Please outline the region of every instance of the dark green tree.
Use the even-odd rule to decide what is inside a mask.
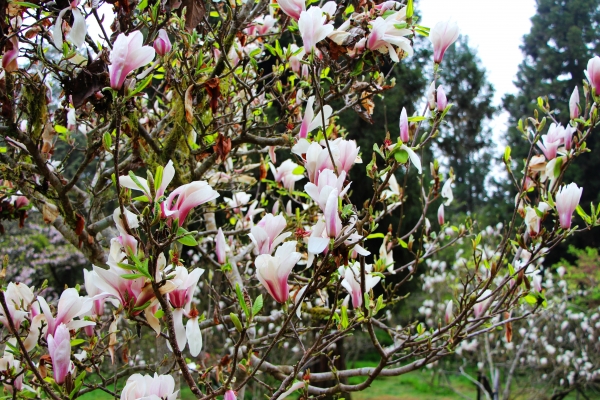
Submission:
[[[440,129],[437,145],[448,165],[454,170],[455,176],[454,192],[456,200],[453,204],[454,211],[471,213],[480,212],[488,199],[485,181],[490,170],[492,155],[492,133],[487,123],[493,116],[496,110],[492,104],[494,89],[487,79],[485,71],[475,49],[469,47],[468,37],[462,36],[446,53],[440,71],[440,79],[438,83],[442,84],[450,103],[455,104],[448,112],[445,123]]]
[[[532,19],[532,27],[530,33],[524,36],[523,51],[524,59],[520,66],[515,83],[519,91],[516,95],[509,95],[504,98],[504,106],[510,115],[510,127],[508,133],[508,143],[512,148],[513,158],[520,160],[526,157],[526,148],[516,127],[518,120],[532,115],[538,97],[548,97],[551,106],[555,111],[555,117],[563,126],[569,122],[569,99],[574,87],[578,86],[583,100],[582,82],[585,78],[585,72],[588,60],[594,56],[600,54],[600,0],[537,0],[537,13]],[[600,166],[600,158],[592,154],[579,158],[566,174],[565,182],[575,182],[584,188],[581,203],[585,205],[592,201],[596,204],[600,201],[600,181],[597,176]],[[600,238],[596,233],[578,235],[572,242],[579,248],[587,246],[600,247]],[[600,149],[600,142],[596,132],[587,143],[587,147],[596,152]],[[512,188],[507,200],[512,203],[516,189]],[[556,258],[566,254],[566,245],[562,251],[556,252]]]

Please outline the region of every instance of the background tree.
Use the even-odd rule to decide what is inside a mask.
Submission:
[[[492,103],[495,88],[487,81],[486,71],[477,55],[477,51],[469,46],[468,38],[462,35],[455,45],[449,49],[445,56],[443,68],[440,69],[440,79],[438,83],[444,87],[449,103],[453,104],[446,117],[446,123],[442,125],[436,144],[448,166],[454,170],[455,178],[454,188],[455,196],[460,199],[453,206],[454,211],[473,213],[485,205],[488,198],[485,182],[491,166],[493,140],[490,127],[486,125],[496,110]]]

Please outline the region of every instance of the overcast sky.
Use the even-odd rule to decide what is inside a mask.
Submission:
[[[420,0],[418,6],[423,17],[422,24],[432,28],[436,22],[452,18],[458,23],[462,34],[468,35],[470,44],[477,49],[483,65],[488,72],[488,79],[495,86],[496,92],[495,101],[498,105],[504,93],[516,91],[512,82],[523,57],[519,47],[522,42],[523,35],[529,32],[531,25],[530,19],[535,13],[535,0]]]

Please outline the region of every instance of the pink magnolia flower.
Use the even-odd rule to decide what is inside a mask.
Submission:
[[[226,264],[226,259],[227,245],[225,237],[221,228],[219,226],[217,235],[215,241],[215,250],[217,257],[218,262],[222,265]]]
[[[302,12],[306,10],[305,0],[278,0],[278,4],[281,10],[287,15],[296,20],[299,20]]]
[[[564,141],[564,128],[560,125],[553,123],[550,127],[547,134],[541,136],[541,140],[537,142],[538,147],[540,148],[548,160],[554,159],[557,155],[557,151],[559,147]]]
[[[278,20],[269,15],[260,16],[254,20],[247,30],[247,34],[251,36],[260,35],[264,35],[272,31],[277,21]]]
[[[163,29],[158,30],[158,35],[154,42],[153,46],[156,53],[160,55],[160,56],[164,56],[170,52],[172,48],[172,45],[169,38],[168,33]]]
[[[563,138],[564,146],[567,151],[571,150],[573,136],[577,129],[571,126],[568,126],[564,129],[563,134]]]
[[[3,381],[7,382],[9,377],[13,379],[12,385],[4,383],[4,386],[7,391],[12,394],[14,389],[18,391],[23,390],[23,378],[24,374],[22,373],[23,369],[19,360],[15,360],[14,355],[10,351],[10,346],[5,346],[4,355],[0,359],[0,371],[6,379]],[[16,340],[16,338],[12,337],[7,340],[14,347],[18,347]]]
[[[570,112],[570,117],[571,119],[575,119],[579,117],[579,106],[580,100],[579,93],[577,85],[574,89],[570,98],[569,104]]]
[[[318,204],[322,211],[325,210],[327,201],[332,190],[337,190],[339,194],[339,197],[343,197],[351,185],[349,184],[344,189],[343,185],[345,181],[346,175],[345,171],[341,171],[340,175],[336,176],[333,170],[329,169],[325,169],[319,173],[318,185],[316,185],[310,182],[305,185],[305,192]]]
[[[324,214],[325,222],[325,226],[327,233],[330,238],[337,238],[341,232],[342,228],[342,224],[341,220],[339,216],[338,205],[338,189],[333,189],[329,194],[325,207]]]
[[[545,213],[551,208],[548,204],[544,202],[540,202],[536,208],[531,207],[527,206],[525,209],[525,223],[528,228],[528,231],[531,237],[535,238],[539,233],[541,229],[541,222]],[[543,215],[541,216],[537,215],[539,211]]]
[[[160,179],[160,182],[154,198],[152,196],[148,183],[146,179],[135,175],[135,180],[129,175],[120,176],[119,181],[120,185],[129,189],[138,191],[142,191],[150,202],[157,201],[160,197],[164,195],[166,189],[174,177],[175,171],[172,160],[170,160],[165,167],[159,166],[157,169],[155,179]]]
[[[405,36],[410,35],[412,32],[408,29],[398,29],[396,26],[406,20],[406,10],[405,8],[385,18],[379,17],[371,22],[372,27],[370,33],[366,39],[366,48],[373,51],[378,51],[384,54],[389,54],[393,62],[400,62],[397,51],[393,46],[397,47],[409,56],[413,54],[413,49],[409,40]]]
[[[93,283],[94,276],[91,271],[83,269],[84,277],[84,283],[87,294],[92,300],[92,304],[91,311],[94,316],[102,316],[104,313],[104,307],[106,299],[104,296],[100,296],[104,293]]]
[[[301,180],[305,177],[302,173],[296,174],[293,172],[300,166],[291,160],[287,158],[279,167],[275,167],[270,161],[269,166],[272,173],[275,181],[281,183],[286,190],[292,191],[294,190],[295,182]],[[301,169],[303,173],[303,168],[301,168]]]
[[[478,298],[479,299],[480,299],[473,307],[474,314],[475,318],[479,318],[487,308],[489,303],[490,303],[491,299],[490,295],[492,294],[491,290],[487,289],[481,293]]]
[[[285,218],[281,215],[275,216],[269,213],[264,216],[255,226],[251,228],[251,233],[248,235],[252,241],[254,243],[259,254],[271,254],[279,244],[283,242],[288,237],[292,235],[292,232],[281,233],[288,226]]]
[[[219,193],[212,188],[206,181],[195,181],[188,184],[183,185],[171,192],[167,199],[163,204],[163,210],[166,217],[172,219],[178,218],[180,227],[183,225],[188,214],[193,208],[219,197]],[[177,197],[177,199],[174,205],[173,203]]]
[[[305,166],[310,182],[318,184],[318,180],[319,174],[322,170],[327,169],[333,169],[333,165],[329,153],[326,148],[324,148],[318,143],[315,142],[311,143],[306,152],[306,157]]]
[[[560,226],[564,229],[569,229],[571,226],[572,215],[578,204],[579,204],[583,189],[578,187],[576,183],[572,183],[561,188],[556,195],[556,208],[559,215]]]
[[[444,90],[442,86],[440,84],[437,89],[437,108],[439,112],[443,112],[445,109],[448,103],[446,95]]]
[[[389,0],[383,2],[373,7],[383,13],[386,11],[397,8],[398,7],[402,5],[398,2],[393,0]]]
[[[400,138],[403,143],[407,143],[410,139],[409,134],[409,125],[408,121],[407,112],[405,108],[403,107],[400,117]]]
[[[347,140],[339,138],[329,144],[333,147],[332,151],[334,154],[335,161],[338,168],[338,173],[342,170],[348,173],[352,167],[356,163],[361,163],[362,161],[358,155],[360,149],[354,140]]]
[[[171,291],[168,295],[169,302],[173,308],[173,321],[176,335],[177,345],[182,351],[189,342],[190,353],[194,358],[200,353],[202,346],[202,338],[198,323],[197,312],[190,312],[192,299],[200,277],[204,273],[204,269],[198,268],[189,273],[186,268],[182,266],[177,266],[175,280],[181,282],[175,290]],[[183,316],[185,315],[189,317],[186,328],[183,324]]]
[[[302,77],[307,77],[309,73],[308,69],[308,65],[300,63],[305,54],[304,48],[300,48],[294,44],[290,44],[289,48],[286,50],[286,54],[290,54],[289,59],[290,68],[298,75]]]
[[[329,119],[332,113],[332,108],[328,105],[323,106],[323,111],[325,123],[325,127],[323,127],[323,117],[320,110],[315,117],[313,107],[315,96],[310,96],[307,103],[304,116],[302,122],[298,136],[300,138],[307,138],[309,133],[318,128],[325,130],[329,122]]]
[[[6,302],[8,307],[8,316],[2,307],[0,307],[0,323],[9,329],[8,318],[12,319],[14,325],[17,330],[19,329],[22,323],[30,313],[32,305],[35,299],[35,296],[32,290],[26,285],[22,283],[16,283],[10,282],[7,286],[5,293]]]
[[[535,271],[537,272],[532,278],[532,283],[535,291],[536,291],[539,293],[543,292],[542,291],[542,276],[539,274],[539,271]]]
[[[2,68],[7,72],[13,72],[18,70],[18,65],[17,61],[19,53],[19,42],[16,34],[9,39],[5,45],[5,51],[2,57]]]
[[[233,390],[229,390],[225,393],[224,398],[224,400],[237,400],[236,394]]]
[[[135,254],[137,251],[137,240],[131,235],[130,235],[125,227],[120,208],[116,208],[113,213],[113,219],[118,230],[121,236],[117,237],[123,248],[127,251]],[[124,208],[127,224],[130,230],[135,229],[139,227],[139,221],[137,215],[130,211]]]
[[[300,34],[301,35],[306,53],[311,54],[314,50],[317,55],[321,54],[316,48],[316,44],[327,37],[334,29],[333,25],[326,23],[327,18],[324,14],[324,10],[319,7],[312,6],[306,11],[302,11],[298,22],[298,26]]]
[[[139,31],[135,31],[126,36],[124,33],[119,34],[113,46],[113,49],[110,55],[110,64],[109,68],[110,84],[111,88],[118,90],[122,87],[127,75],[131,72],[151,62],[155,56],[155,51],[152,47],[143,45],[143,34]]]
[[[148,375],[134,374],[129,377],[121,393],[121,400],[133,400],[156,399],[175,400],[177,399],[179,390],[175,390],[175,383],[174,378],[170,375],[159,375],[155,373],[154,376]]]
[[[342,286],[347,290],[351,297],[353,307],[356,309],[362,306],[364,294],[361,288],[361,276],[360,263],[356,262],[351,266],[345,269],[343,266],[338,269],[338,271],[343,279],[342,282]],[[378,276],[373,276],[371,272],[373,267],[367,263],[365,266],[365,290],[368,292],[377,285],[381,278]]]
[[[451,321],[453,317],[453,304],[452,300],[449,300],[446,306],[444,318],[446,324],[449,324]]]
[[[49,334],[47,340],[49,354],[52,360],[53,374],[54,379],[59,385],[64,383],[67,376],[72,369],[73,371],[72,363],[70,359],[71,353],[70,334],[68,329],[65,324],[61,323],[56,329],[54,333]]]
[[[600,57],[596,56],[588,61],[586,74],[591,85],[596,94],[596,95],[600,94]]]
[[[437,215],[440,226],[444,224],[444,220],[445,214],[444,205],[443,203],[439,206]]]
[[[297,241],[284,242],[277,249],[274,256],[267,254],[262,254],[257,257],[255,261],[256,271],[257,278],[273,298],[279,303],[283,303],[289,298],[289,286],[287,280],[293,268],[300,259],[302,254],[295,252]]]
[[[458,38],[459,34],[459,30],[458,25],[454,22],[449,20],[438,22],[430,32],[429,38],[433,45],[434,49],[434,63],[439,64],[442,62],[445,52]]]
[[[45,317],[47,325],[46,335],[54,335],[59,325],[64,324],[69,330],[74,329],[78,329],[87,326],[95,325],[94,321],[76,320],[75,318],[81,316],[89,311],[93,305],[91,299],[84,297],[80,297],[75,288],[67,288],[61,295],[57,308],[56,317],[54,317],[50,308],[46,301],[43,297],[38,296],[38,302],[41,310]]]
[[[68,38],[76,47],[80,47],[84,44],[87,31],[85,18],[79,9],[77,7],[80,0],[71,0],[70,6],[60,11],[53,29],[53,39],[56,46],[62,52],[63,42],[63,34],[62,32],[63,18],[66,12],[70,10],[73,17],[73,25],[69,31]]]

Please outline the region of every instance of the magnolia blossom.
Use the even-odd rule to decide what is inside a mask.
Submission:
[[[338,170],[342,170],[348,173],[355,163],[362,163],[362,161],[358,155],[360,149],[354,140],[347,140],[339,138],[330,143],[334,157],[336,165]]]
[[[435,81],[433,81],[428,88],[426,95],[429,110],[432,111],[436,109],[436,92]]]
[[[298,136],[300,138],[307,138],[309,133],[318,128],[322,128],[324,132],[329,120],[332,113],[332,108],[328,105],[324,105],[322,111],[319,111],[315,117],[313,107],[315,96],[312,96],[308,99],[304,115]],[[323,117],[324,115],[325,127],[323,124]]]
[[[446,199],[444,203],[445,206],[449,206],[453,200],[453,195],[452,186],[453,178],[451,177],[447,179],[442,188],[441,193],[442,197]]]
[[[560,145],[564,144],[564,133],[565,129],[560,125],[553,123],[550,127],[547,134],[541,136],[541,140],[537,142],[538,147],[540,148],[548,160],[556,158],[558,149]]]
[[[286,50],[286,54],[290,54],[289,59],[290,68],[297,74],[302,77],[306,77],[309,75],[308,64],[302,64],[301,61],[305,54],[304,48],[300,48],[295,44],[290,44],[289,48]]]
[[[57,308],[56,317],[54,317],[52,312],[46,301],[42,296],[38,296],[38,302],[46,320],[47,326],[46,335],[53,335],[56,331],[59,325],[63,324],[66,328],[75,330],[86,326],[95,325],[93,321],[77,320],[73,319],[86,313],[91,309],[93,304],[90,298],[80,297],[75,288],[67,288],[61,295]]]
[[[442,203],[439,207],[437,212],[438,222],[440,225],[440,226],[444,224],[444,219],[445,215],[444,208],[444,204]]]
[[[135,254],[137,251],[137,240],[133,236],[129,234],[125,226],[125,222],[123,220],[120,208],[116,208],[113,213],[113,219],[118,230],[120,235],[117,239],[122,246],[124,248],[128,251]],[[125,208],[125,218],[127,222],[127,226],[129,230],[139,228],[139,223],[138,216]]]
[[[224,396],[224,400],[237,400],[236,393],[232,390],[227,390]],[[281,2],[281,0],[280,0],[280,4]]]
[[[600,57],[596,56],[588,61],[586,74],[591,85],[596,94],[600,94]]]
[[[325,226],[326,231],[328,236],[335,239],[340,235],[342,228],[342,222],[339,215],[338,204],[338,190],[336,189],[331,190],[327,199],[324,212]]]
[[[264,216],[255,226],[251,228],[251,233],[248,235],[254,244],[259,254],[271,254],[279,244],[292,234],[292,232],[281,233],[288,226],[285,218],[281,215],[273,216],[275,215],[269,213]]]
[[[157,399],[172,400],[177,400],[179,390],[175,391],[175,383],[174,378],[170,375],[157,375],[155,372],[154,376],[148,375],[135,374],[129,377],[124,388],[122,390],[120,399],[123,400],[153,400]]]
[[[62,322],[56,329],[55,333],[48,335],[47,341],[49,354],[52,360],[53,376],[56,383],[60,385],[64,383],[67,376],[74,368],[70,359],[71,353],[70,335],[69,330]]]
[[[342,286],[347,290],[351,297],[353,307],[356,309],[362,306],[364,294],[361,288],[361,267],[359,262],[355,262],[352,266],[345,268],[343,266],[338,269],[338,271],[343,279],[342,282]],[[382,279],[378,276],[373,276],[371,272],[373,267],[369,264],[365,264],[365,289],[367,293]]]
[[[458,38],[459,34],[459,30],[458,25],[454,22],[449,20],[438,22],[430,32],[429,38],[433,45],[434,49],[434,63],[439,64],[442,62],[445,52]]]
[[[490,303],[491,299],[490,295],[492,294],[491,290],[487,289],[481,293],[478,298],[479,301],[473,306],[473,310],[475,318],[479,318],[487,308],[489,303]]]
[[[410,41],[405,36],[412,34],[411,30],[405,28],[399,29],[395,27],[406,20],[406,8],[403,9],[391,15],[386,18],[380,17],[371,22],[372,27],[370,33],[366,39],[361,39],[361,41],[367,40],[364,44],[368,50],[378,51],[384,54],[389,54],[392,61],[396,62],[400,61],[396,50],[393,45],[397,47],[409,56],[413,54],[413,50]],[[364,43],[358,43],[357,47],[362,47]]]
[[[227,245],[225,237],[221,228],[219,226],[217,235],[215,239],[215,250],[217,257],[217,261],[222,265],[226,264],[226,259]]]
[[[406,108],[403,107],[400,117],[400,138],[403,143],[407,143],[410,139],[409,134],[409,126]]]
[[[336,176],[334,171],[330,169],[325,169],[319,173],[317,184],[310,182],[305,185],[305,192],[318,204],[322,211],[324,211],[330,192],[335,189],[338,191],[340,197],[344,196],[350,187],[349,183],[344,189],[343,185],[346,177],[346,172],[342,170],[338,177]]]
[[[23,378],[24,374],[22,374],[23,369],[19,360],[15,360],[14,355],[10,351],[10,346],[5,346],[4,355],[0,359],[0,371],[5,378],[6,382],[9,380],[6,378],[11,377],[13,380],[12,386],[5,382],[3,386],[11,393],[13,393],[13,387],[18,391],[23,390]],[[8,341],[13,348],[18,347],[16,339],[17,338],[11,337]]]
[[[119,177],[119,182],[121,186],[134,190],[141,191],[143,192],[149,202],[158,201],[164,194],[166,189],[174,177],[175,171],[172,160],[169,160],[165,167],[159,166],[156,175],[154,179],[161,181],[154,184],[158,183],[158,188],[154,197],[152,195],[148,183],[146,179],[138,176],[133,176],[127,175]]]
[[[541,222],[545,213],[551,208],[548,204],[544,202],[540,202],[537,208],[527,206],[525,209],[525,223],[528,228],[529,235],[535,238],[539,234],[541,227]],[[538,215],[538,212],[543,215]]]
[[[175,280],[181,283],[167,295],[170,303],[173,308],[173,322],[175,330],[177,345],[182,351],[189,342],[190,353],[194,358],[200,353],[203,342],[200,330],[198,324],[198,313],[195,309],[191,309],[192,299],[200,277],[204,273],[204,269],[198,268],[188,273],[187,269],[181,265],[175,268]],[[185,315],[189,317],[186,327],[183,324],[183,317]]]
[[[394,243],[388,242],[391,235],[387,234],[384,238],[379,250],[379,262],[383,264],[383,266],[387,269],[390,274],[395,274],[394,267],[395,262],[393,255],[393,249],[392,244]]]
[[[270,32],[276,24],[277,20],[270,15],[266,15],[264,16],[260,16],[253,21],[252,25],[249,26],[247,30],[247,34],[251,36],[260,35],[264,35]]]
[[[277,4],[278,4],[281,10],[286,14],[295,20],[299,20],[302,12],[306,11],[306,4],[305,0],[278,0]]]
[[[166,201],[162,203],[165,216],[170,219],[178,219],[180,227],[183,225],[188,214],[192,209],[200,205],[208,202],[220,196],[218,192],[214,190],[206,181],[194,181],[183,185],[171,192]]]
[[[311,183],[318,184],[319,173],[326,169],[333,169],[332,161],[327,149],[323,148],[319,143],[314,142],[311,143],[306,152],[305,164],[306,172]]]
[[[453,301],[451,300],[449,300],[446,305],[444,319],[446,324],[449,324],[451,321],[453,317]]]
[[[437,108],[439,112],[443,112],[446,108],[448,103],[446,95],[444,90],[442,86],[440,84],[437,89]]]
[[[575,87],[570,98],[569,105],[570,113],[570,117],[571,119],[575,119],[579,117],[579,106],[580,100],[578,88],[576,85]]]
[[[275,181],[281,183],[283,187],[290,191],[294,191],[295,182],[301,180],[305,177],[302,173],[296,174],[293,172],[300,166],[290,159],[286,159],[279,167],[275,167],[271,162],[269,165]]]
[[[244,206],[248,204],[248,203],[252,197],[251,195],[244,192],[235,192],[232,196],[232,198],[225,197],[224,200],[228,207],[233,209],[237,213],[241,211],[245,211],[246,209]]]
[[[255,261],[256,271],[256,277],[274,299],[280,303],[285,303],[289,296],[289,286],[287,281],[290,273],[301,257],[301,253],[295,252],[297,241],[284,242],[277,249],[274,256],[267,254],[262,254],[257,257]]]
[[[583,188],[579,188],[575,182],[561,188],[556,195],[556,208],[559,215],[560,226],[564,229],[570,229],[571,225],[572,215],[574,211],[579,203],[582,194]]]
[[[160,56],[164,56],[170,52],[172,48],[172,45],[169,38],[168,33],[163,29],[158,30],[158,35],[154,42],[153,46],[156,53],[160,55]]]
[[[62,34],[63,17],[67,11],[71,11],[73,18],[73,24],[67,37],[76,47],[80,47],[84,44],[87,31],[85,18],[79,9],[77,7],[80,0],[72,0],[67,8],[60,11],[53,29],[53,39],[56,46],[62,52],[63,42],[63,32]]]
[[[113,46],[113,49],[110,55],[110,63],[109,68],[110,84],[111,88],[118,90],[122,87],[127,75],[131,72],[151,62],[155,56],[155,51],[153,47],[143,45],[143,34],[139,31],[135,31],[126,36],[124,33],[119,34]]]
[[[18,70],[18,65],[17,61],[19,53],[19,45],[18,36],[15,34],[6,42],[5,47],[6,51],[4,53],[2,57],[2,68],[7,72],[13,72]]]
[[[16,283],[10,282],[7,286],[5,293],[5,297],[8,308],[8,315],[6,315],[3,307],[0,307],[0,321],[5,327],[9,328],[8,317],[12,320],[14,327],[18,330],[23,322],[30,313],[31,307],[35,299],[35,296],[32,290],[26,285],[22,283]]]
[[[324,10],[320,7],[312,6],[306,11],[302,11],[298,23],[298,28],[303,41],[305,52],[310,55],[314,50],[318,56],[320,53],[316,48],[316,44],[327,37],[334,29],[333,25],[326,23],[327,18],[324,14]]]
[[[382,192],[383,197],[386,199],[394,197],[402,197],[402,190],[394,174],[389,177],[387,188]],[[384,183],[387,178],[387,174],[382,176],[381,179]]]

